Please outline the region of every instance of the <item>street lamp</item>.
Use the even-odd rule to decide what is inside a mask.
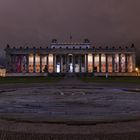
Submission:
[[[137,72],[137,78],[139,75],[139,68],[135,68],[136,74]]]

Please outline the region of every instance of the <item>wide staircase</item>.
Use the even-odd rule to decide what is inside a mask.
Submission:
[[[65,77],[76,77],[76,74],[74,73],[67,73],[66,72]]]
[[[81,85],[86,84],[79,79],[78,78],[76,75],[76,74],[71,73],[67,73],[63,79],[58,82],[58,84],[63,85],[75,85],[73,86],[77,85]]]

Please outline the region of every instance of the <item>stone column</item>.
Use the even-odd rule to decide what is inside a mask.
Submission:
[[[13,72],[16,72],[16,57],[17,56],[13,55]]]
[[[11,64],[9,69],[7,62],[8,63],[7,61],[6,63],[6,67],[11,73],[13,69],[13,62],[14,64],[13,59],[13,55],[11,55]],[[7,56],[7,55],[6,54],[6,56]]]
[[[99,54],[99,72],[103,71],[100,69],[102,68],[101,65],[101,54]]]
[[[86,54],[86,71],[88,74],[88,54]]]
[[[42,73],[42,54],[40,54],[40,73]]]
[[[60,73],[62,73],[62,55],[59,56],[60,60]]]
[[[94,54],[92,54],[92,71],[94,74]]]
[[[61,72],[64,73],[64,55],[61,55]]]
[[[17,72],[17,53],[15,56],[15,61],[16,71],[14,72]]]
[[[56,55],[54,54],[53,54],[53,73],[55,73],[56,65],[55,67],[55,63],[56,57],[55,59]]]
[[[81,74],[81,53],[79,56],[79,68],[80,66],[79,71]]]
[[[61,58],[61,64],[62,62],[61,67],[62,67],[61,70],[63,74],[64,72],[64,55],[62,55]]]
[[[69,55],[67,53],[67,72],[69,72]]]
[[[121,69],[121,54],[119,54],[119,72],[123,71]]]
[[[68,68],[67,63],[68,63],[67,60],[68,62],[67,55],[66,53],[65,56],[65,61],[66,69],[65,67],[66,71],[67,74],[67,66]]]
[[[12,56],[12,72],[14,72],[15,66],[15,58],[13,54]]]
[[[73,73],[75,73],[75,55],[73,53]]]
[[[21,55],[20,58],[20,73],[24,72],[22,70],[22,61],[23,55]]]
[[[57,70],[57,55],[55,53],[54,58],[54,71],[56,74]],[[61,67],[61,66],[60,65],[60,67]]]
[[[26,62],[25,66],[26,64],[25,69],[27,70],[25,70],[28,74],[29,72],[29,54],[27,54],[26,57]]]
[[[15,72],[17,72],[17,55],[15,55]]]
[[[8,59],[8,54],[6,54],[6,69],[10,71],[10,72],[14,72],[15,66],[14,55],[11,55],[11,64],[9,64]]]
[[[11,54],[6,54],[6,60],[7,64],[6,62],[6,67],[9,71],[10,70],[11,64]]]
[[[115,72],[115,54],[112,54],[112,72]]]
[[[77,58],[78,60],[79,72],[80,74],[80,56],[78,54]]]
[[[46,57],[46,64],[47,72],[49,72],[49,61],[48,63],[49,58],[48,60],[49,54],[47,54]]]
[[[136,54],[134,53],[132,54],[130,55],[132,55],[132,59],[133,71],[135,71],[136,65]]]
[[[34,74],[36,71],[36,64],[35,60],[36,54],[34,52],[33,57],[33,62],[34,70]]]
[[[15,72],[15,69],[16,69],[16,61],[15,61],[15,55],[13,55],[13,66],[12,67],[13,67],[13,72]],[[8,64],[7,64],[8,65]],[[8,66],[7,66],[8,67]]]
[[[65,57],[65,74],[67,71],[67,57],[65,53],[64,57],[65,55],[64,59]]]
[[[108,54],[106,54],[106,71],[108,74]]]
[[[125,72],[128,72],[128,60],[127,62],[128,58],[128,54],[125,54]]]
[[[8,55],[7,57],[9,57],[9,65],[13,64],[12,63],[12,55]]]
[[[12,72],[14,72],[15,63],[14,62],[14,55],[12,55],[12,63],[13,61],[12,66]],[[6,67],[8,70],[8,61],[6,59]]]

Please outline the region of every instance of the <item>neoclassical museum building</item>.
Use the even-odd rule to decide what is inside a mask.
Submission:
[[[57,74],[62,73],[66,74],[67,73],[90,73],[103,74],[107,73],[117,75],[132,74],[135,70],[135,63],[136,58],[135,54],[136,52],[135,48],[133,44],[131,46],[127,47],[101,47],[93,46],[88,39],[86,39],[81,43],[72,43],[71,41],[68,43],[61,43],[59,42],[55,39],[53,39],[49,46],[45,48],[39,47],[17,47],[12,47],[8,45],[7,46],[5,50],[6,51],[7,67],[7,73],[25,74],[32,75],[32,74],[36,75],[40,75],[44,73],[53,73]]]

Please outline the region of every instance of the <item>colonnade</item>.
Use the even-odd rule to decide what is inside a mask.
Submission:
[[[50,73],[68,73],[66,72],[73,73],[81,73],[88,72],[86,73],[99,72],[132,72],[135,68],[135,59],[133,54],[121,53],[97,53],[91,54],[93,53],[83,54],[48,54],[46,55],[42,54],[38,54],[34,53],[36,54],[18,55],[12,55],[10,59],[11,69],[13,69],[13,72],[20,72],[39,73],[46,72],[46,71]]]

